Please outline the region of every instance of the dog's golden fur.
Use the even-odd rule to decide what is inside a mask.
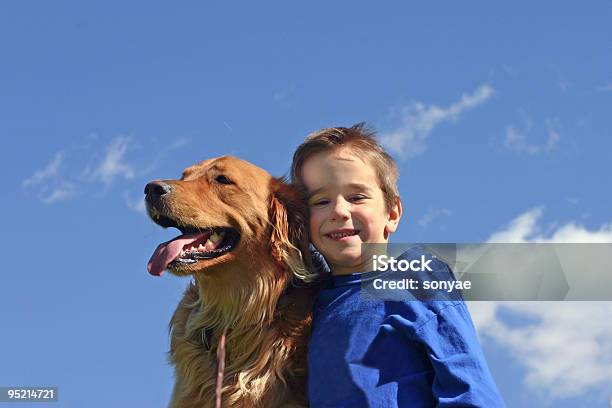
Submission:
[[[180,180],[163,180],[171,188],[171,192],[154,200],[147,198],[147,208],[153,220],[166,227],[173,224],[198,228],[221,227],[232,228],[240,234],[239,242],[231,251],[213,259],[198,260],[195,264],[171,265],[170,270],[175,275],[193,275],[195,281],[189,285],[170,323],[171,343],[170,360],[175,366],[176,381],[170,404],[171,408],[213,407],[215,402],[215,381],[217,374],[217,347],[223,330],[227,328],[225,368],[223,377],[222,398],[224,407],[306,407],[306,348],[311,322],[310,308],[313,295],[310,290],[291,285],[296,276],[309,278],[300,252],[306,250],[305,226],[306,210],[300,196],[285,183],[252,164],[233,157],[226,156],[204,161],[186,169]]]

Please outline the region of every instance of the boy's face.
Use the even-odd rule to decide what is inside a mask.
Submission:
[[[374,169],[368,162],[363,160],[348,148],[342,148],[336,151],[319,153],[307,159],[302,168],[303,180],[308,192],[308,201],[310,212],[310,232],[312,242],[325,257],[334,274],[344,274],[368,271],[371,266],[371,260],[361,259],[361,243],[387,243],[388,235],[396,230],[401,214],[401,206],[399,202],[389,211],[386,206],[382,192]]]

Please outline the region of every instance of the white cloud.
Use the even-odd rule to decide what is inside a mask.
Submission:
[[[126,137],[117,137],[107,147],[104,157],[98,166],[92,171],[86,170],[85,174],[90,181],[101,181],[108,186],[118,177],[122,177],[126,179],[131,179],[134,177],[135,173],[133,169],[129,164],[125,162],[125,155],[129,147],[130,139]]]
[[[410,105],[403,108],[402,111],[401,126],[394,130],[381,135],[381,141],[384,146],[391,151],[401,155],[406,158],[411,158],[423,153],[426,149],[426,141],[435,126],[445,121],[456,121],[462,112],[472,109],[481,104],[490,98],[494,92],[493,88],[486,84],[479,87],[473,94],[463,94],[461,100],[445,108],[433,105],[427,106],[420,102],[415,102]]]
[[[55,154],[44,169],[37,171],[21,183],[24,191],[34,193],[44,204],[51,204],[74,196],[86,188],[86,183],[101,182],[109,186],[118,178],[133,179],[136,173],[133,167],[126,160],[126,153],[131,147],[131,140],[126,137],[118,137],[112,140],[105,150],[103,155],[96,157],[92,151],[92,142],[96,141],[96,136],[89,134],[84,141],[79,141],[68,148]],[[190,139],[182,138],[173,143],[169,148],[180,148],[190,144]],[[93,169],[88,165],[80,173],[77,169],[88,161],[96,163]]]
[[[65,159],[65,155],[61,152],[58,152],[43,170],[36,171],[33,175],[23,181],[22,186],[25,191],[34,192],[41,201],[46,204],[51,204],[57,201],[68,198],[76,194],[76,190],[74,184],[64,179],[61,174],[61,167]]]
[[[543,212],[543,207],[539,207],[530,210],[520,215],[510,222],[506,228],[492,234],[488,240],[488,242],[510,243],[519,243],[526,242],[530,236],[536,232],[537,228],[537,221],[541,216]]]
[[[51,204],[62,199],[65,199],[75,195],[76,190],[74,184],[66,181],[62,181],[58,186],[53,189],[47,196],[41,198],[45,204]]]
[[[469,307],[476,325],[482,337],[493,340],[503,347],[527,369],[525,381],[530,388],[537,390],[550,397],[561,397],[574,396],[598,389],[609,390],[612,385],[612,326],[608,323],[612,310],[610,302],[470,302]],[[514,327],[499,316],[505,312],[531,323]]]
[[[429,224],[434,220],[442,216],[449,216],[453,213],[451,210],[444,208],[430,208],[418,222],[421,226],[425,227]]]
[[[131,200],[126,193],[125,198],[127,207],[132,210],[143,215],[147,215],[145,200],[144,202],[144,198],[137,200]]]
[[[533,128],[533,123],[530,119],[526,119],[524,125],[520,128],[514,125],[511,125],[506,128],[504,143],[505,147],[518,153],[525,153],[530,155],[534,155],[540,153],[548,153],[554,150],[560,140],[560,136],[557,131],[553,128],[552,121],[549,119],[546,120],[547,137],[546,141],[543,145],[533,144],[528,141],[528,136],[531,132]]]
[[[548,137],[545,147],[544,145],[544,150],[545,152],[549,152],[553,150],[558,143],[560,139],[560,137],[558,133],[552,129],[549,129],[548,133]]]
[[[22,184],[24,188],[27,188],[39,185],[45,181],[51,179],[53,179],[59,176],[59,172],[61,165],[64,160],[64,156],[62,152],[57,152],[54,157],[43,170],[37,171],[30,177],[25,180]]]
[[[527,143],[526,138],[526,134],[530,131],[532,126],[531,122],[527,122],[523,129],[518,129],[512,125],[507,127],[505,135],[504,146],[509,149],[520,153],[524,153],[533,154],[538,153],[540,149],[538,146]]]
[[[592,243],[612,243],[612,223],[604,224],[597,230],[589,230],[581,225],[574,222],[570,222],[558,228],[553,232],[547,236],[540,233],[540,228],[538,222],[543,213],[543,207],[538,207],[529,210],[515,218],[503,229],[494,233],[489,237],[488,242],[513,243],[533,242],[550,243],[575,243],[579,242],[583,243],[587,242]]]
[[[527,374],[525,381],[528,386],[543,395],[554,398],[576,396],[592,391],[606,392],[612,388],[612,325],[608,324],[612,312],[612,302],[470,302],[469,307],[481,337],[495,341],[519,361],[526,368]],[[612,242],[612,223],[604,224],[597,229],[591,230],[573,222],[563,225],[547,234],[542,234],[538,222],[543,213],[542,206],[527,211],[513,220],[503,229],[491,235],[488,242]],[[509,313],[523,320],[525,324],[511,325],[502,317],[504,313]]]
[[[191,145],[191,138],[187,137],[183,137],[179,139],[178,139],[172,143],[169,147],[169,149],[178,149]]]

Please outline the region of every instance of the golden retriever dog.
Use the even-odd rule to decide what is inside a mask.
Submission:
[[[166,269],[178,276],[192,275],[194,280],[188,287],[170,322],[170,361],[175,367],[176,380],[170,404],[171,408],[234,407],[303,407],[308,405],[306,397],[306,347],[311,325],[312,288],[294,283],[313,277],[307,273],[310,264],[302,253],[308,254],[305,226],[307,210],[298,193],[280,179],[276,179],[259,167],[234,157],[226,156],[200,162],[186,169],[179,180],[155,180],[145,187],[147,210],[153,221],[163,227],[175,227],[183,234],[158,246],[148,264],[148,272],[158,276]]]

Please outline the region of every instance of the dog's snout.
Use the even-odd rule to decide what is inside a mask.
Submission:
[[[165,195],[172,191],[172,186],[164,182],[160,181],[154,181],[149,183],[145,186],[144,193],[146,195],[146,199],[153,200]]]

